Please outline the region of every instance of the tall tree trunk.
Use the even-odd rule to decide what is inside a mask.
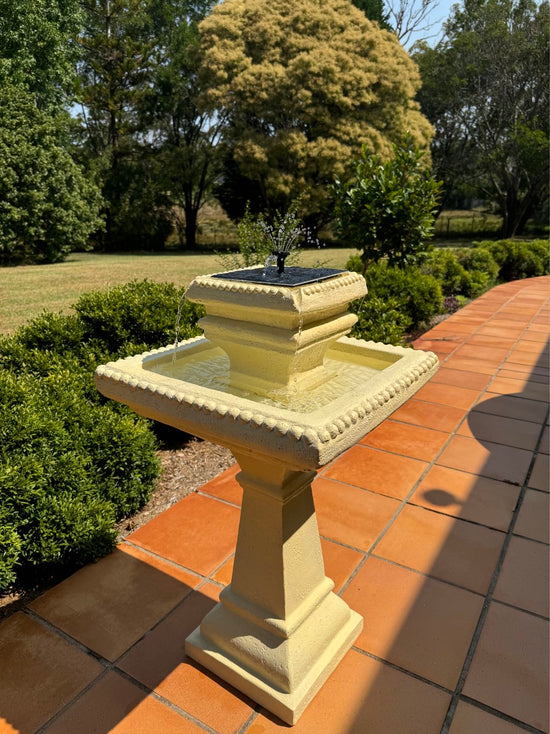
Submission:
[[[195,207],[191,205],[185,205],[185,234],[186,250],[192,250],[196,249],[197,216],[198,213]]]

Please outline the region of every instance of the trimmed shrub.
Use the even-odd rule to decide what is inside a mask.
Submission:
[[[179,337],[183,339],[191,337],[201,333],[196,324],[204,312],[201,307],[183,300],[185,288],[178,289],[172,283],[160,283],[144,280],[136,281],[104,291],[92,291],[82,295],[74,306],[83,329],[85,339],[114,356],[125,355],[159,347],[175,341],[176,315],[181,304]]]
[[[470,287],[468,274],[463,266],[459,263],[455,254],[449,250],[439,249],[430,253],[426,261],[421,267],[422,273],[434,276],[440,284],[444,296],[448,296],[465,293]]]
[[[498,280],[503,282],[544,275],[549,273],[550,258],[548,242],[544,240],[523,241],[509,240],[501,240],[497,241],[486,241],[475,243],[475,248],[484,249],[489,251],[499,267]]]
[[[351,331],[351,336],[367,340],[397,345],[402,344],[404,340],[404,335],[411,324],[410,319],[403,313],[399,311],[399,305],[396,299],[385,300],[376,296],[367,295],[365,299],[356,301],[350,305],[350,311],[358,315],[358,321]]]
[[[381,262],[369,268],[365,276],[369,291],[372,295],[387,301],[393,299],[398,310],[408,318],[412,328],[416,328],[422,324],[428,324],[436,314],[441,312],[443,298],[441,288],[435,276],[423,274],[418,267],[412,267],[404,269],[390,267]]]
[[[101,397],[93,384],[93,372],[97,364],[117,357],[162,346],[175,340],[176,312],[181,304],[180,336],[185,339],[198,333],[197,321],[203,309],[182,301],[182,291],[169,284],[138,281],[106,291],[95,291],[82,296],[75,306],[76,315],[43,313],[9,337],[0,338],[0,554],[0,591],[54,569],[75,568],[112,550],[116,537],[114,522],[140,509],[149,497],[160,469],[150,422],[133,414],[127,407]]]
[[[41,379],[31,374],[17,374],[0,369],[0,517],[0,589],[31,569],[47,566],[78,566],[102,556],[113,548],[116,537],[113,522],[140,508],[147,499],[159,471],[155,440],[145,421],[129,413],[114,412],[109,405],[93,405],[82,394],[80,374],[67,369],[59,370]],[[1,540],[10,537],[14,540],[18,556]]]

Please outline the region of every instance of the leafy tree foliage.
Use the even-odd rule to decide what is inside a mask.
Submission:
[[[550,7],[547,2],[537,5],[529,0],[464,0],[463,6],[456,6],[446,26],[446,36],[433,50],[425,45],[413,56],[421,68],[423,86],[419,94],[422,109],[436,128],[432,154],[436,173],[444,178],[447,196],[456,187],[467,182],[503,214],[503,235],[508,236],[519,234],[536,207],[548,200],[549,75],[548,62],[550,31]]]
[[[198,22],[211,8],[212,0],[201,0],[192,4],[166,0],[159,0],[153,16],[157,41],[151,86],[146,93],[142,111],[142,120],[145,127],[153,130],[155,143],[161,163],[163,188],[168,192],[170,203],[175,206],[175,222],[181,246],[191,249],[196,247],[197,215],[216,176],[216,146],[219,136],[221,120],[201,110],[198,105],[201,87],[197,72],[200,57]]]
[[[419,84],[418,71],[394,35],[382,30],[347,0],[282,0],[276,4],[257,0],[234,0],[220,3],[200,25],[204,54],[201,70],[207,89],[204,96],[205,106],[225,119],[223,151],[225,162],[220,189],[233,192],[231,215],[242,215],[248,199],[253,210],[286,210],[292,200],[303,194],[305,214],[318,221],[328,212],[327,186],[337,176],[344,178],[363,143],[387,158],[391,154],[392,146],[409,129],[416,143],[426,146],[432,132],[413,99]],[[222,203],[229,209],[227,199],[221,195]]]
[[[383,0],[352,0],[353,5],[364,12],[365,16],[370,20],[377,21],[382,29],[391,30],[388,14],[385,8]]]
[[[421,152],[414,144],[409,135],[403,143],[394,146],[394,157],[386,162],[378,155],[371,153],[365,146],[356,167],[355,176],[347,181],[336,185],[336,205],[335,210],[339,232],[348,246],[353,246],[360,250],[364,273],[371,263],[386,259],[390,266],[402,266],[414,264],[421,260],[429,245],[440,186],[432,177]]]
[[[101,221],[98,215],[100,200],[96,187],[86,179],[61,142],[60,128],[64,125],[45,111],[38,109],[31,94],[14,85],[4,85],[0,91],[0,265],[28,262],[53,262],[61,260],[72,249],[85,248],[90,234],[100,226]]]
[[[77,51],[72,40],[79,30],[81,18],[78,0],[0,0],[0,86],[9,83],[25,88],[33,97],[40,107],[56,110],[70,98],[74,82]]]

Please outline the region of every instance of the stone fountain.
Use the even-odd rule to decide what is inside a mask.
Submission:
[[[261,269],[197,277],[187,290],[186,299],[205,305],[206,315],[200,322],[204,336],[98,367],[95,384],[104,395],[128,405],[137,413],[230,448],[241,468],[237,478],[244,491],[232,582],[220,595],[220,601],[185,642],[187,654],[288,723],[294,723],[358,636],[364,620],[333,592],[333,582],[325,576],[311,486],[317,469],[348,449],[417,391],[437,369],[438,360],[434,354],[345,337],[357,318],[346,310],[350,301],[365,296],[366,283],[360,274],[342,271],[290,270],[266,279]]]

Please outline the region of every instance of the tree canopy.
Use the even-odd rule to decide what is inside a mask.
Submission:
[[[327,186],[337,177],[344,178],[363,145],[388,158],[393,146],[408,130],[417,144],[426,148],[433,132],[414,99],[420,83],[419,71],[393,35],[367,19],[363,12],[346,0],[282,0],[276,4],[258,0],[233,0],[220,3],[199,26],[204,52],[201,74],[205,84],[204,105],[224,120],[224,167],[219,198],[232,216],[242,215],[247,199],[253,208],[270,212],[288,207],[289,203],[302,194],[305,213],[319,220],[327,210]]]
[[[413,56],[421,68],[423,83],[419,96],[422,108],[437,130],[431,151],[437,174],[444,178],[447,196],[457,186],[467,182],[487,200],[495,204],[504,217],[503,236],[519,234],[537,206],[548,199],[549,76],[548,59],[550,41],[549,4],[545,2],[537,6],[532,0],[465,0],[462,6],[456,5],[446,27],[446,37],[433,49],[425,45]]]
[[[98,215],[100,200],[98,189],[86,179],[61,142],[60,126],[57,120],[45,111],[38,109],[31,94],[14,85],[5,85],[0,91],[0,265],[28,262],[54,262],[62,259],[72,249],[87,248],[89,236],[100,227],[101,221]]]

